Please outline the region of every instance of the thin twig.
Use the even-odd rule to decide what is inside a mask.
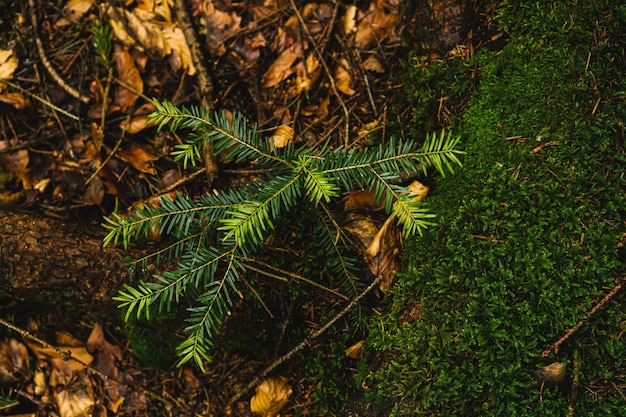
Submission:
[[[273,266],[264,262],[257,260],[252,261],[256,263],[265,267],[273,270],[279,273],[287,276],[293,279],[299,280],[307,283],[323,290],[331,293],[345,300],[349,300],[348,297],[332,289],[318,283],[303,276],[296,274],[292,272],[280,269]],[[252,266],[248,263],[246,267],[256,272],[273,277],[277,277],[271,274],[266,271],[256,268]]]
[[[542,352],[542,357],[545,358],[549,356],[553,352],[558,352],[559,347],[587,322],[591,316],[595,313],[605,304],[613,297],[617,294],[622,287],[622,282],[623,278],[619,278],[617,283],[609,293],[587,313],[586,318],[579,321],[574,327],[570,329],[556,342],[547,349]]]
[[[379,284],[383,276],[379,275],[375,280],[356,297],[340,312],[321,328],[311,334],[298,345],[284,355],[277,359],[257,376],[245,387],[230,398],[227,407],[230,407],[244,395],[258,385],[261,380],[279,366],[294,356],[294,355],[310,345],[317,338],[321,335],[345,315],[366,295],[376,286]]]
[[[322,53],[319,49],[304,20],[304,19],[296,5],[294,0],[290,0],[291,5],[303,29],[313,48],[315,53],[328,77],[331,87],[341,106],[345,115],[345,133],[344,142],[347,146],[349,143],[349,112],[347,107],[335,84],[333,75],[325,61]]]
[[[16,89],[34,99],[62,114],[77,121],[81,119],[77,116],[72,114],[62,109],[48,101],[24,89],[18,85],[11,82],[7,80],[3,80],[2,83],[6,84]]]
[[[39,57],[43,65],[57,84],[73,97],[86,104],[90,102],[89,98],[83,95],[67,83],[58,73],[54,68],[48,59],[42,42],[39,36],[38,29],[37,12],[36,14],[35,0],[29,0],[29,4],[32,10],[31,18],[33,27],[33,31]]]

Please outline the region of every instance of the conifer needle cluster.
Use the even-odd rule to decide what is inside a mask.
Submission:
[[[432,225],[433,216],[422,201],[418,203],[402,183],[404,179],[427,173],[430,166],[443,176],[459,164],[458,139],[449,132],[427,135],[424,141],[390,139],[387,143],[365,149],[295,146],[275,147],[271,138],[261,138],[254,127],[249,127],[244,117],[235,114],[230,121],[223,112],[211,113],[201,107],[178,107],[166,101],[154,101],[157,110],[149,117],[159,130],[167,126],[172,130],[184,129],[191,132],[185,142],[177,146],[173,154],[185,167],[200,160],[204,148],[235,162],[249,161],[268,174],[241,188],[209,193],[195,200],[179,193],[174,199],[163,198],[158,206],[137,207],[129,216],[114,213],[105,219],[104,227],[108,230],[103,245],[122,243],[127,248],[132,240],[145,238],[155,229],[172,240],[167,246],[132,264],[159,263],[166,259],[177,266],[153,277],[151,281],[140,281],[134,286],[126,286],[115,298],[126,311],[126,320],[133,315],[150,318],[151,313],[169,310],[184,298],[189,302],[185,340],[178,346],[179,364],[192,361],[202,368],[224,315],[233,307],[233,296],[240,293],[241,278],[253,267],[256,255],[263,250],[271,235],[282,232],[276,225],[288,222],[308,223],[313,235],[306,238],[318,246],[317,252],[326,258],[326,273],[341,283],[348,296],[355,297],[358,280],[355,273],[358,262],[350,257],[350,244],[336,217],[340,214],[334,204],[344,193],[360,189],[372,190],[390,216],[394,217],[401,226],[405,237],[421,233],[422,228]],[[314,275],[306,278],[314,282],[319,277]]]

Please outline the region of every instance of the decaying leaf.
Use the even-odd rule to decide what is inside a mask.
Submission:
[[[156,108],[153,103],[149,102],[143,105],[133,112],[133,114],[129,121],[125,119],[120,123],[120,128],[132,134],[138,133],[148,127],[149,115],[156,110]]]
[[[359,21],[354,41],[357,48],[365,50],[374,44],[374,42],[379,42],[390,35],[399,18],[399,0],[373,0],[370,4],[369,9],[365,12],[360,12],[357,21]]]
[[[55,27],[64,27],[69,25],[74,22],[79,22],[81,18],[94,4],[95,0],[68,0],[68,1],[62,10],[62,17],[55,23]]]
[[[559,362],[555,362],[533,371],[536,380],[538,384],[542,387],[551,387],[556,385],[564,381],[567,371],[568,367],[568,363]]]
[[[298,58],[302,56],[302,49],[300,44],[293,44],[282,52],[278,57],[270,66],[262,77],[262,88],[269,88],[278,84],[296,72],[296,68],[292,66]]]
[[[373,55],[367,58],[363,63],[363,68],[367,71],[369,71],[379,73],[384,73],[385,69],[378,59]]]
[[[355,94],[355,90],[351,89],[351,77],[348,71],[350,68],[348,61],[344,58],[339,60],[339,65],[335,68],[334,79],[337,89],[341,92],[347,95],[351,95]]]
[[[132,144],[129,147],[121,149],[117,152],[117,156],[121,159],[131,164],[134,168],[143,173],[154,175],[156,171],[150,162],[160,159],[158,156],[151,153],[136,145]]]
[[[382,208],[381,204],[376,202],[376,198],[374,193],[370,191],[364,191],[360,190],[351,192],[343,199],[344,205],[344,211],[368,211],[377,210]]]
[[[62,389],[55,392],[55,396],[60,416],[63,417],[83,417],[92,415],[95,403],[93,385],[89,378],[87,369],[76,374],[74,378]]]
[[[287,403],[293,391],[285,377],[268,378],[260,385],[256,389],[256,394],[251,398],[250,407],[252,412],[259,416],[266,417],[273,417],[278,415],[280,411]]]
[[[146,10],[136,7],[131,11],[120,8],[113,8],[102,5],[103,11],[107,13],[115,38],[127,46],[147,50],[162,57],[169,57],[171,68],[175,70],[182,68],[190,75],[194,75],[196,71],[191,58],[191,52],[185,40],[184,33],[176,24],[162,20],[155,12]],[[166,3],[161,3],[164,7]]]
[[[280,125],[276,130],[274,134],[271,139],[273,146],[280,149],[286,146],[293,141],[294,131],[289,125]]]
[[[208,46],[211,53],[218,56],[222,56],[226,51],[226,47],[224,44],[224,40],[233,34],[240,28],[241,22],[241,17],[234,12],[230,1],[220,1],[216,2],[212,0],[192,0],[191,3],[192,14],[203,18],[207,41]]]
[[[135,64],[133,57],[127,48],[116,45],[113,54],[113,59],[118,78],[123,81],[125,85],[133,88],[131,89],[121,86],[117,89],[114,101],[109,111],[117,111],[126,112],[130,106],[132,106],[143,91],[143,80],[139,71]]]
[[[14,339],[5,339],[0,342],[0,384],[11,384],[28,378],[30,374],[29,363],[29,358],[26,346],[22,343]]]
[[[414,196],[415,197],[411,200],[415,202],[420,202],[424,200],[427,196],[429,191],[429,187],[428,187],[416,180],[409,185],[407,187],[410,192],[410,196]]]
[[[356,18],[358,9],[356,5],[351,5],[347,7],[345,12],[341,19],[342,25],[342,29],[345,35],[349,35],[356,30]]]
[[[345,353],[346,357],[352,358],[354,359],[358,357],[362,353],[364,340],[360,340],[351,346],[346,349]]]
[[[13,50],[8,50],[0,49],[0,101],[10,105],[19,110],[28,106],[30,102],[26,97],[19,93],[5,92],[7,87],[6,83],[2,83],[2,80],[11,80],[17,67],[18,67],[19,61],[13,54]]]

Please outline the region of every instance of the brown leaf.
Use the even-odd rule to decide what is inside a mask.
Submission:
[[[139,96],[143,91],[143,81],[139,72],[134,62],[132,55],[129,53],[128,48],[116,45],[113,54],[113,59],[118,78],[135,91],[132,91],[122,86],[117,89],[114,101],[110,110],[118,110],[125,113],[129,107],[133,105]]]
[[[346,357],[347,357],[355,359],[362,354],[364,340],[360,340],[351,346],[346,349],[345,353]]]
[[[128,122],[125,118],[120,124],[120,128],[132,134],[138,133],[148,127],[149,115],[156,110],[156,108],[153,103],[149,102],[150,103],[146,103],[133,112],[133,115]]]
[[[409,185],[407,187],[410,192],[409,196],[413,196],[415,197],[411,200],[415,202],[420,202],[424,200],[427,196],[429,191],[429,187],[428,187],[416,180]]]
[[[135,8],[132,12],[121,8],[110,8],[104,4],[100,7],[107,13],[115,38],[125,45],[147,50],[154,54],[165,57],[171,54],[170,63],[174,69],[181,67],[190,75],[194,75],[196,71],[192,61],[189,47],[184,40],[184,35],[181,29],[173,23],[155,20],[156,13]]]
[[[93,385],[86,370],[77,374],[75,378],[63,389],[55,393],[55,397],[60,415],[62,417],[82,417],[91,416],[95,403]]]
[[[93,6],[95,0],[69,0],[63,8],[62,11],[62,17],[55,23],[55,27],[59,28],[67,26],[72,23],[76,23],[80,21],[81,17]]]
[[[5,339],[0,344],[0,384],[10,384],[28,379],[30,377],[29,358],[26,346],[22,343],[14,339]]]
[[[13,107],[18,110],[21,110],[31,105],[30,100],[20,93],[14,92],[7,92],[0,94],[0,101]]]
[[[256,389],[256,394],[250,399],[250,408],[253,413],[263,417],[273,417],[278,415],[280,411],[287,403],[292,393],[292,390],[285,377],[268,378],[260,385]]]
[[[296,72],[296,69],[292,67],[293,63],[302,55],[302,49],[300,44],[293,44],[282,52],[274,62],[269,67],[262,77],[262,88],[269,88],[278,84]]]
[[[379,73],[384,73],[385,69],[378,59],[373,55],[367,58],[363,63],[363,68],[367,71],[369,71]]]
[[[235,33],[240,28],[241,18],[232,9],[230,2],[225,2],[220,7],[212,0],[191,0],[192,15],[204,17],[204,24],[206,31],[207,44],[211,53],[218,56],[222,56],[226,51],[226,47],[224,44],[224,40]]]
[[[271,139],[272,143],[275,148],[282,148],[286,146],[293,141],[294,131],[290,126],[286,125],[280,125],[276,130],[274,134]]]
[[[96,324],[89,336],[86,344],[87,350],[95,356],[95,369],[120,381],[120,372],[118,368],[117,363],[122,360],[122,351],[120,347],[111,344],[105,339],[103,329],[100,324]],[[112,380],[106,380],[104,387],[107,394],[107,408],[116,414],[120,406],[123,402],[127,391],[127,388]]]
[[[535,378],[539,384],[550,387],[560,383],[564,381],[567,372],[568,364],[561,362],[556,362],[533,371]]]
[[[357,32],[355,36],[355,46],[360,49],[364,50],[371,46],[374,42],[379,42],[384,39],[393,35],[393,30],[399,18],[397,1],[393,0],[389,1],[383,0],[373,0],[370,4],[369,10],[364,13],[359,13]]]
[[[131,164],[137,170],[144,173],[154,175],[155,173],[155,168],[149,163],[159,159],[158,156],[151,153],[136,145],[132,144],[127,148],[121,149],[117,152],[117,156],[121,159]]]
[[[381,208],[381,204],[376,202],[375,194],[370,191],[352,191],[343,199],[344,203],[344,211],[368,211],[377,210]]]
[[[335,69],[334,78],[335,84],[338,90],[343,93],[347,95],[353,95],[357,92],[351,88],[351,77],[348,71],[350,69],[349,62],[344,58],[339,60],[339,65]]]

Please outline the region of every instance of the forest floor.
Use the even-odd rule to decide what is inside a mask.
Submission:
[[[391,279],[365,299],[370,331],[354,331],[347,317],[266,376],[264,371],[345,308],[347,297],[341,291],[265,282],[262,296],[240,300],[237,311],[228,317],[204,372],[192,365],[176,366],[176,350],[184,325],[174,311],[151,321],[123,320],[114,303],[93,312],[79,300],[22,302],[1,294],[0,414],[32,416],[128,415],[181,416],[324,415],[354,416],[423,415],[567,415],[569,409],[588,414],[624,410],[623,299],[624,221],[624,39],[626,11],[616,0],[571,5],[449,0],[422,2],[384,0],[345,2],[183,0],[110,2],[99,0],[0,0],[0,208],[69,224],[99,227],[105,215],[128,212],[133,205],[155,204],[178,191],[193,198],[249,182],[259,175],[253,164],[228,161],[218,155],[183,168],[172,155],[185,136],[147,124],[155,99],[181,106],[200,105],[216,111],[239,112],[276,144],[361,148],[386,141],[391,136],[423,138],[426,132],[453,131],[463,135],[464,167],[454,176],[427,181],[439,223],[420,239],[390,242],[394,257],[405,248],[403,277],[390,288]],[[551,349],[565,332],[579,324],[580,332]],[[400,266],[399,259],[384,259],[382,274]],[[158,239],[132,247],[136,251],[159,248]],[[250,406],[253,397],[265,403],[255,415]],[[3,252],[0,238],[0,268],[11,255]],[[261,375],[259,390],[249,384]],[[361,270],[371,280],[371,264]],[[376,211],[376,228],[385,221]]]
[[[405,40],[432,28],[418,47],[436,56],[466,41],[467,27],[477,14],[462,2],[448,1],[402,11],[398,0],[335,3],[288,1],[238,2],[208,0],[185,2],[142,1],[121,3],[96,0],[49,1],[27,0],[0,4],[0,69],[0,201],[3,208],[29,210],[34,216],[97,226],[107,214],[141,204],[153,204],[176,191],[195,197],[211,189],[232,187],[255,176],[253,167],[232,164],[217,157],[195,167],[182,167],[170,156],[182,137],[147,125],[147,115],[155,110],[153,99],[229,112],[239,111],[264,134],[279,142],[303,146],[362,147],[388,136],[387,125],[406,116],[389,112],[402,88],[401,76],[407,53],[416,47]],[[249,334],[215,353],[208,371],[174,366],[175,329],[169,321],[124,324],[112,311],[85,311],[78,299],[76,304],[22,304],[7,300],[3,314],[5,338],[2,343],[2,409],[9,415],[46,415],[77,416],[91,409],[94,415],[251,415],[249,401],[254,392],[247,392],[237,401],[228,401],[296,340],[295,336],[257,335],[270,349],[253,348],[255,332],[263,333],[249,317],[232,317],[223,336]],[[280,370],[294,386],[288,414],[327,413],[346,399],[348,385],[323,382],[325,363],[349,347],[331,348],[332,335]],[[305,328],[315,329],[337,303],[320,294],[298,308],[311,310],[301,318]],[[352,406],[367,414],[361,399]]]

